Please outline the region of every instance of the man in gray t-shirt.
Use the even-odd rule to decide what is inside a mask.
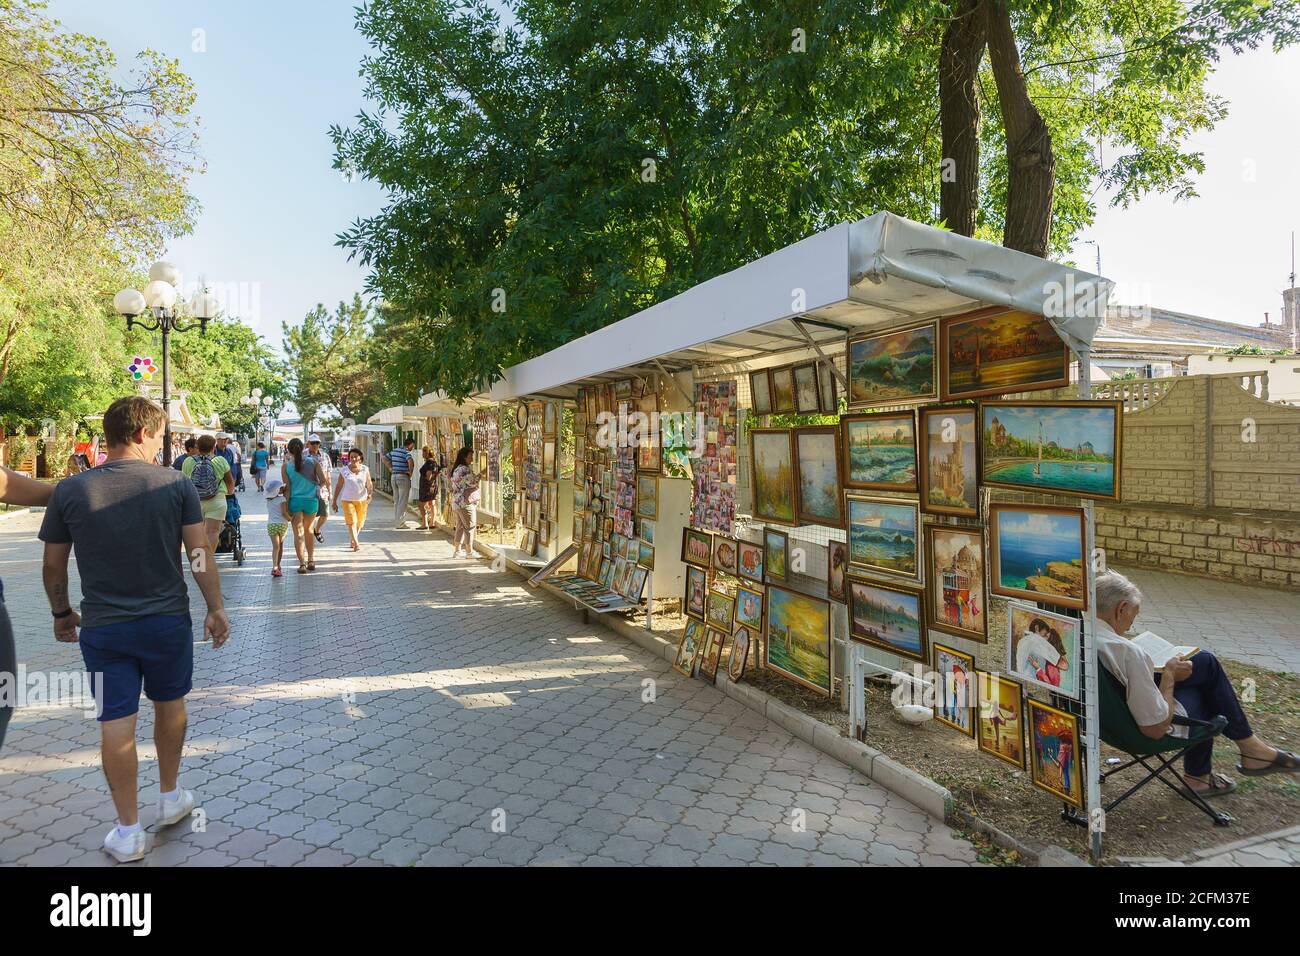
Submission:
[[[153,463],[162,443],[165,421],[161,408],[140,395],[116,400],[104,415],[103,428],[109,445],[105,464],[59,482],[51,496],[38,537],[45,542],[43,578],[54,619],[55,639],[79,644],[95,694],[101,726],[103,768],[117,813],[117,824],[104,839],[104,849],[121,863],[143,858],[147,839],[138,819],[135,734],[141,686],[155,708],[155,730],[161,791],[155,827],[169,826],[189,816],[198,804],[192,791],[179,789],[177,779],[187,720],[184,699],[192,684],[193,635],[182,565],[182,543],[208,607],[203,629],[217,649],[229,636],[215,558],[210,549],[197,490],[187,476]],[[68,558],[75,549],[82,593],[81,616],[70,605]]]

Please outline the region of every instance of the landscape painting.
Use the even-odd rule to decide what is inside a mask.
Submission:
[[[851,338],[848,345],[849,408],[857,408],[897,402],[919,401],[936,397],[936,323],[927,323],[913,327]]]
[[[787,565],[789,548],[789,536],[784,532],[769,528],[764,530],[764,544],[766,560],[766,574],[768,578],[772,578],[782,581],[786,580],[788,573]]]
[[[794,429],[798,481],[797,516],[801,522],[839,527],[843,527],[843,502],[839,468],[839,429],[835,426],[812,426]]]
[[[768,608],[765,647],[766,665],[786,677],[802,685],[830,696],[832,684],[830,652],[830,604],[824,600],[773,585],[768,587]]]
[[[767,415],[773,411],[770,380],[768,370],[765,369],[749,373],[752,411],[757,415]]]
[[[982,310],[943,320],[941,328],[942,389],[945,400],[1067,386],[1069,382],[1070,353],[1064,342],[1046,319],[1031,313],[1012,310]]]
[[[985,593],[985,574],[982,532],[978,530],[927,524],[925,552],[929,563],[927,577],[929,598],[928,619],[932,629],[983,643],[987,642],[987,597]]]
[[[854,640],[892,652],[911,660],[926,663],[925,633],[922,621],[922,593],[919,589],[896,587],[862,579],[849,578],[850,637]]]
[[[1086,569],[1084,558],[1084,515],[1080,508],[997,503],[990,507],[990,539],[991,589],[994,594],[1082,610],[1087,608]]]
[[[919,579],[918,548],[919,511],[916,503],[898,499],[879,498],[848,494],[846,500],[848,523],[849,562],[853,565]]]
[[[1079,810],[1083,809],[1081,777],[1079,766],[1081,752],[1077,718],[1069,713],[1031,699],[1028,702],[1028,719],[1030,731],[1030,760],[1031,782],[1037,787],[1060,798]]]
[[[980,513],[978,484],[979,446],[977,439],[977,413],[975,405],[930,406],[920,410],[919,488],[921,509],[927,513],[963,517],[978,518]]]
[[[796,411],[800,414],[813,414],[819,411],[820,404],[816,369],[816,365],[811,363],[794,367],[795,393]]]
[[[772,411],[779,413],[794,413],[796,409],[795,400],[795,390],[792,367],[786,367],[770,370]]]
[[[982,424],[983,482],[995,486],[1115,501],[1120,501],[1120,461],[1122,414],[1119,401],[1058,401],[1054,402],[986,402],[981,405]]]
[[[915,420],[912,411],[848,415],[841,418],[844,485],[850,488],[912,492],[917,490],[917,462]]]
[[[979,749],[995,756],[1023,770],[1025,766],[1022,688],[1018,683],[983,671],[976,671],[978,691],[977,739]]]
[[[937,643],[933,645],[934,667],[936,685],[936,720],[973,737],[975,732],[974,722],[975,706],[973,681],[975,670],[974,657]]]
[[[790,429],[750,429],[750,440],[752,479],[752,509],[756,519],[790,525],[796,524],[794,439]]]

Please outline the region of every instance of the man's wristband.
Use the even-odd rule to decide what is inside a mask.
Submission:
[[[60,612],[52,612],[52,617],[55,619],[63,619],[73,614],[73,609],[70,607]]]

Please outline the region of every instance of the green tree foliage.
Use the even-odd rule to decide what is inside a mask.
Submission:
[[[832,224],[884,210],[939,224],[944,135],[940,131],[939,49],[957,13],[996,18],[1004,54],[1008,28],[1020,63],[1003,60],[999,85],[979,31],[969,56],[972,110],[955,118],[973,125],[979,175],[965,180],[977,192],[963,230],[996,241],[1012,232],[1008,224],[1008,162],[1038,162],[1024,131],[1047,134],[1052,176],[1019,183],[1019,206],[1043,217],[1044,251],[1060,255],[1093,217],[1098,182],[1125,204],[1154,189],[1188,196],[1202,164],[1191,138],[1221,118],[1226,107],[1204,88],[1219,50],[1294,41],[1299,13],[1291,0],[1007,0],[857,2],[853,0],[512,0],[515,25],[505,30],[490,0],[370,0],[358,9],[357,27],[377,50],[361,64],[372,109],[333,131],[337,167],[379,181],[392,197],[381,212],[353,224],[338,241],[372,271],[369,290],[384,301],[380,321],[387,378],[398,393],[438,388],[458,397],[490,383],[502,367],[524,360]],[[1015,94],[1013,125],[1003,122],[1002,89]]]
[[[376,349],[371,310],[357,293],[350,302],[340,302],[332,315],[319,303],[297,327],[283,323],[283,347],[289,374],[289,392],[304,422],[311,421],[322,409],[331,408],[337,412],[337,418],[361,422],[384,406],[384,381]]]

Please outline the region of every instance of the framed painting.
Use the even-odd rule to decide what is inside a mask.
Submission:
[[[976,670],[976,681],[978,690],[977,739],[979,749],[1024,770],[1025,766],[1022,686],[1015,681],[987,672]]]
[[[1027,700],[1027,719],[1029,730],[1030,772],[1033,785],[1059,798],[1079,810],[1083,810],[1082,775],[1079,771],[1081,751],[1078,721],[1074,715],[1032,699]]]
[[[1084,515],[1082,509],[1060,506],[995,503],[990,506],[989,525],[990,583],[992,594],[1035,602],[1043,602],[1078,610],[1086,610],[1087,594]]]
[[[1053,493],[1118,502],[1120,497],[1122,438],[1122,411],[1120,401],[989,401],[981,403],[982,482],[987,485],[1018,490]]]
[[[830,697],[832,688],[830,605],[828,601],[775,585],[768,587],[768,604],[765,635],[765,665],[788,679]]]
[[[652,520],[656,520],[658,516],[658,480],[655,476],[638,474],[636,484],[637,498],[636,511],[637,517]]]
[[[772,406],[772,412],[783,414],[792,414],[796,412],[795,389],[793,371],[790,366],[768,370],[771,384]]]
[[[543,441],[542,474],[544,478],[555,478],[557,461],[556,456],[556,441],[553,439],[546,439]]]
[[[656,524],[654,520],[648,519],[641,519],[639,522],[639,535],[641,540],[652,545],[655,541],[655,534]]]
[[[628,586],[625,593],[628,598],[635,602],[639,602],[643,593],[648,574],[648,568],[637,566],[633,566],[632,571],[628,579]]]
[[[706,628],[706,637],[705,644],[699,665],[700,676],[706,678],[711,682],[716,682],[716,675],[727,633],[711,626]]]
[[[789,429],[763,429],[749,430],[752,483],[752,508],[755,518],[767,522],[789,525],[797,524],[795,487],[796,473],[794,433]]]
[[[899,499],[873,497],[848,493],[846,497],[848,550],[850,564],[866,570],[879,571],[919,580],[919,510],[916,502]]]
[[[743,586],[737,588],[735,611],[735,623],[740,626],[751,628],[756,631],[761,629],[763,613],[763,592]]]
[[[544,436],[553,437],[557,435],[558,421],[557,406],[555,402],[547,402],[543,403],[543,432]]]
[[[820,409],[820,402],[817,377],[816,363],[811,362],[800,365],[794,366],[795,405],[797,414],[816,414]]]
[[[819,408],[823,414],[838,415],[838,392],[835,373],[830,363],[825,361],[818,361],[817,366]]]
[[[705,596],[707,592],[707,575],[704,569],[688,566],[686,570],[686,579],[683,612],[689,617],[693,617],[703,620],[705,615]]]
[[[996,307],[945,318],[940,323],[940,358],[942,394],[944,401],[1023,391],[1063,387],[1069,384],[1070,351],[1048,320],[1032,313]]]
[[[935,399],[938,393],[936,379],[936,358],[937,322],[929,322],[900,329],[851,336],[846,344],[849,387],[848,404],[849,409]]]
[[[762,584],[764,580],[764,545],[745,541],[737,541],[737,577]]]
[[[935,675],[935,719],[971,737],[975,736],[975,706],[973,682],[975,670],[974,657],[936,642],[933,646],[933,668]]]
[[[525,530],[522,551],[531,556],[536,556],[538,548],[538,532],[534,530]]]
[[[548,520],[542,520],[538,530],[538,538],[540,546],[547,547],[550,545],[551,537],[551,522]]]
[[[839,428],[833,425],[800,427],[793,430],[795,449],[797,502],[796,513],[800,522],[842,528],[844,524],[843,496],[839,462]]]
[[[636,561],[639,567],[654,570],[654,546],[643,541],[636,541],[634,544],[638,551]]]
[[[847,582],[849,594],[849,631],[851,639],[898,655],[913,661],[927,662],[925,629],[923,620],[922,593],[920,588],[892,585],[867,579],[849,578]]]
[[[736,604],[736,597],[731,594],[711,589],[706,593],[706,606],[705,621],[711,627],[730,633],[733,627]]]
[[[827,592],[829,598],[840,603],[847,603],[847,596],[846,575],[848,563],[847,542],[832,540],[827,543]]]
[[[764,544],[766,563],[765,571],[767,579],[785,582],[788,576],[789,538],[787,533],[776,529],[764,528]]]
[[[928,566],[926,578],[928,598],[927,618],[931,629],[981,643],[988,643],[988,599],[985,588],[985,568],[982,530],[932,524],[925,526],[925,553]]]
[[[1055,693],[1077,700],[1081,697],[1078,677],[1081,658],[1080,620],[1042,610],[1035,606],[1015,601],[1008,601],[1007,667],[1010,674],[1024,682],[1037,685]]]
[[[920,409],[918,466],[921,509],[927,513],[979,519],[980,514],[978,486],[980,443],[977,439],[977,407],[973,405],[930,406]]]
[[[752,635],[750,630],[744,627],[739,627],[732,638],[730,654],[728,658],[727,669],[728,678],[734,683],[739,682],[744,676],[748,656],[752,642]]]
[[[521,432],[526,431],[529,421],[529,413],[528,404],[521,402],[515,407],[515,419],[517,430]]]
[[[662,471],[662,446],[658,440],[646,439],[637,447],[637,471],[657,475]]]
[[[735,540],[716,534],[713,539],[712,567],[714,571],[737,576],[737,548]]]
[[[683,531],[683,536],[681,560],[685,563],[705,569],[710,568],[711,554],[712,550],[711,537],[709,533],[686,527]]]
[[[673,664],[674,669],[688,677],[693,676],[696,663],[703,648],[705,635],[705,625],[700,621],[689,618],[686,622]]]
[[[769,373],[767,369],[749,372],[749,377],[752,411],[757,415],[767,415],[772,413],[773,409],[771,383]]]
[[[861,413],[843,416],[840,420],[844,486],[848,488],[909,492],[917,491],[917,456],[914,412]]]

